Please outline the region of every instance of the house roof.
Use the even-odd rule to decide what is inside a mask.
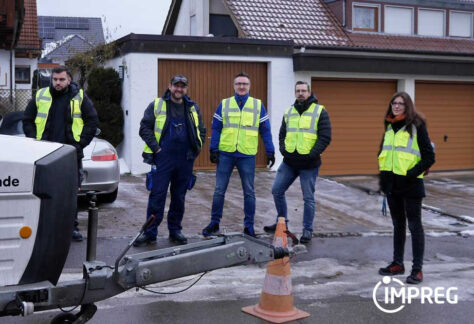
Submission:
[[[47,62],[51,60],[56,61],[64,62],[72,56],[78,53],[86,52],[92,49],[95,46],[89,42],[81,36],[76,34],[72,34],[64,37],[62,40],[55,42],[51,42],[46,45],[42,52],[41,62]]]
[[[344,29],[331,11],[322,0],[263,0],[259,1],[243,0],[224,0],[241,34],[247,38],[281,40],[293,40],[296,46],[323,47],[365,48],[369,49],[426,52],[474,54],[474,40],[461,38],[410,36],[355,32],[348,31]],[[457,2],[474,3],[474,0],[456,0]]]
[[[89,43],[93,44],[95,46],[105,42],[101,18],[89,17],[70,17],[48,16],[38,16],[39,34],[42,41],[42,48],[44,48],[48,43],[61,41],[66,37],[70,35],[79,35]]]
[[[19,39],[15,50],[35,51],[39,55],[40,43],[40,39],[38,35],[37,13],[36,0],[24,0],[25,14],[23,26],[22,26]]]
[[[474,40],[470,39],[454,38],[444,38],[420,36],[408,36],[366,33],[353,33],[347,32],[352,42],[354,47],[373,49],[392,50],[401,50],[417,52],[438,52],[462,54],[470,54],[474,53]]]
[[[295,45],[306,46],[310,45],[333,46],[349,46],[351,41],[337,21],[334,15],[323,3],[318,0],[262,0],[258,1],[244,0],[224,0],[240,32],[245,38],[280,40],[293,40]]]

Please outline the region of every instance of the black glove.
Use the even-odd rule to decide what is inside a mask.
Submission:
[[[319,154],[314,151],[310,151],[309,155],[308,156],[311,160],[315,160],[318,159],[319,155]]]
[[[274,164],[275,162],[275,155],[273,154],[269,155],[267,155],[267,167],[271,168]]]
[[[210,159],[211,163],[217,164],[219,160],[219,154],[216,150],[216,152],[210,152]]]

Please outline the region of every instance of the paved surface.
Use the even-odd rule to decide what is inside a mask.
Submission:
[[[308,253],[292,258],[292,280],[296,306],[310,313],[311,317],[300,323],[473,323],[474,311],[474,226],[470,220],[474,218],[474,173],[452,174],[433,174],[426,178],[428,197],[423,201],[433,209],[422,210],[426,234],[425,277],[422,287],[458,287],[458,304],[422,305],[418,299],[397,314],[385,314],[376,308],[371,297],[375,284],[381,279],[376,270],[388,263],[392,252],[391,219],[380,214],[381,198],[377,194],[369,195],[367,191],[377,191],[377,179],[373,177],[341,178],[317,178],[317,215],[315,221],[315,237],[308,247]],[[132,289],[115,297],[97,303],[99,310],[90,323],[264,323],[241,312],[241,307],[258,303],[267,265],[250,264],[224,269],[218,269],[207,274],[194,286],[182,294],[156,295]],[[99,259],[110,265],[144,221],[147,198],[143,177],[122,176],[118,198],[115,203],[100,205],[99,226],[97,254]],[[188,193],[183,232],[192,242],[202,240],[201,230],[209,222],[210,208],[215,181],[213,172],[199,172],[196,187]],[[261,240],[271,241],[271,237],[262,231],[263,226],[274,222],[275,210],[270,191],[275,172],[258,172],[256,179],[257,202],[256,231]],[[242,190],[236,173],[229,186],[222,225],[229,232],[242,231]],[[85,258],[86,242],[72,244],[61,280],[81,278],[81,264]],[[287,196],[290,213],[290,231],[301,234],[302,198],[298,181],[290,189]],[[59,311],[48,311],[25,318],[2,318],[1,323],[48,323]],[[187,287],[191,277],[153,285],[159,292],[173,292]],[[130,250],[130,254],[169,246],[166,219],[160,228],[157,246]],[[79,215],[80,227],[84,233],[87,222],[87,203],[81,202]],[[403,282],[410,269],[411,245],[408,237],[406,247],[405,263],[407,273],[398,277]]]
[[[315,234],[334,233],[344,233],[391,232],[392,228],[391,219],[381,215],[381,195],[369,195],[363,190],[367,188],[377,190],[377,177],[337,178],[321,178],[317,179],[316,197],[317,201],[315,223]],[[474,229],[474,172],[459,174],[431,174],[426,178],[428,196],[423,203],[439,209],[472,218],[472,222],[463,221],[427,210],[423,210],[424,225],[427,231],[462,231]],[[145,220],[148,193],[145,188],[143,176],[122,176],[117,201],[112,204],[101,205],[98,237],[125,237],[132,236]],[[198,178],[195,188],[188,192],[186,200],[186,211],[183,223],[183,234],[192,237],[199,237],[203,228],[209,223],[215,178],[214,172],[198,172]],[[276,214],[271,189],[275,172],[257,172],[255,183],[257,202],[255,221],[256,233],[263,234],[263,226],[275,222]],[[224,231],[234,232],[243,230],[243,195],[238,174],[234,172],[228,188],[221,227]],[[297,180],[287,192],[287,198],[291,232],[302,233],[302,222],[303,204],[300,185]],[[80,206],[81,211],[79,215],[80,227],[84,232],[87,225],[87,205],[84,201]],[[168,237],[166,214],[163,223],[159,229],[159,237]],[[169,204],[169,198],[166,205],[166,211]]]

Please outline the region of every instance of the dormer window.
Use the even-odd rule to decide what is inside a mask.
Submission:
[[[360,31],[377,32],[379,28],[379,7],[375,5],[363,4],[353,4],[353,30]]]
[[[418,35],[427,36],[437,36],[441,37],[445,36],[445,10],[419,9],[418,12]]]
[[[412,35],[414,32],[413,24],[414,26],[414,12],[413,8],[405,7],[385,6],[385,16],[384,31],[385,33],[405,35]]]
[[[450,11],[449,20],[449,35],[457,37],[472,37],[473,33],[473,14],[469,12]]]

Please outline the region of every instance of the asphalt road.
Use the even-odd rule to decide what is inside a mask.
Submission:
[[[421,287],[428,289],[456,287],[458,299],[457,304],[422,304],[419,297],[396,314],[386,314],[375,306],[372,296],[375,285],[382,279],[377,273],[378,268],[386,265],[392,256],[391,218],[380,216],[380,198],[376,195],[369,195],[362,189],[376,185],[376,178],[334,179],[318,178],[316,197],[318,202],[315,223],[315,235],[306,252],[291,259],[292,282],[296,306],[312,315],[299,323],[474,323],[474,227],[469,221],[474,209],[473,175],[445,175],[436,175],[427,180],[428,196],[426,200],[436,208],[468,217],[465,221],[445,215],[441,212],[423,211],[425,229],[427,234],[424,271],[425,279]],[[89,323],[263,323],[263,321],[243,313],[240,308],[258,303],[266,271],[266,265],[248,264],[214,271],[205,275],[195,286],[183,293],[167,295],[157,295],[134,289],[98,303],[98,311]],[[118,199],[114,204],[100,205],[97,258],[111,265],[144,220],[147,194],[143,187],[143,177],[124,176],[121,181]],[[183,232],[193,242],[203,240],[200,231],[209,221],[210,202],[214,183],[213,174],[203,172],[198,174],[197,187],[188,193]],[[257,202],[256,231],[260,239],[270,242],[272,238],[262,231],[263,226],[274,221],[275,213],[270,191],[274,173],[261,171],[257,176]],[[234,175],[229,186],[222,227],[229,232],[242,230],[242,194],[238,178]],[[72,243],[61,280],[80,279],[82,263],[86,254],[86,241],[79,243]],[[290,229],[298,235],[301,231],[302,204],[299,183],[295,183],[287,194],[290,213]],[[40,312],[28,317],[6,317],[0,319],[0,323],[49,323],[60,311]],[[160,228],[157,245],[140,249],[132,248],[130,254],[171,246],[167,240],[166,219]],[[170,292],[180,290],[190,284],[182,279],[153,285],[159,292]],[[406,274],[396,277],[403,282],[409,272],[411,263],[411,244],[408,236],[405,257]],[[81,202],[79,218],[81,230],[85,233],[87,221],[87,203]],[[378,299],[384,297],[377,291]]]

